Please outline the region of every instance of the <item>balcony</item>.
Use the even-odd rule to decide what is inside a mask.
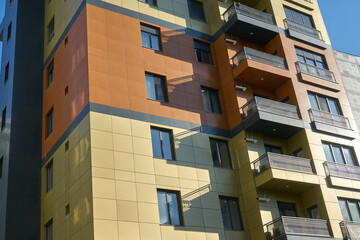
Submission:
[[[304,123],[300,118],[298,113],[298,109],[296,106],[263,98],[259,97],[255,97],[244,105],[241,109],[244,119],[242,124],[245,130],[257,132],[270,136],[282,138],[288,138],[295,134],[299,131],[304,128]]]
[[[314,109],[310,109],[309,111],[310,119],[312,123],[314,128],[319,131],[341,136],[353,139],[355,138],[355,134],[351,128],[348,118],[345,117],[341,115],[338,115]]]
[[[287,69],[285,59],[277,56],[253,49],[247,47],[243,47],[240,51],[238,51],[232,59],[231,58],[235,80],[240,80],[247,83],[257,86],[270,89],[275,89],[279,87],[284,83],[290,79],[290,74]]]
[[[334,73],[326,69],[321,68],[301,62],[296,62],[296,67],[299,74],[301,80],[307,83],[320,86],[331,89],[331,90],[340,91],[339,85],[337,83],[335,78]]]
[[[313,0],[287,0],[295,4],[299,5],[308,9],[311,10],[311,11],[315,9],[315,7],[313,3]]]
[[[354,240],[360,239],[359,232],[360,234],[360,223],[355,222],[351,222],[343,221],[341,222],[340,223],[340,227],[342,232],[343,238],[343,239]]]
[[[303,239],[307,239],[311,240],[326,238],[332,238],[329,230],[328,221],[324,220],[294,217],[283,216],[265,225],[267,232],[267,240],[282,240]]]
[[[279,30],[275,22],[274,16],[272,15],[238,3],[234,3],[227,9],[223,15],[224,25],[224,31],[232,35],[239,37],[244,40],[253,42],[262,45],[264,45],[274,38],[279,32]]]
[[[294,38],[314,45],[320,47],[324,49],[328,47],[327,46],[323,39],[322,35],[320,31],[316,29],[296,22],[288,19],[284,20],[285,29],[287,29],[287,32],[289,36]]]
[[[358,166],[354,166],[342,164],[335,163],[333,162],[324,162],[324,167],[327,178],[328,177],[329,181],[332,186],[346,188],[359,189],[360,185],[360,167]]]
[[[300,193],[298,192],[303,192],[314,186],[314,184],[319,184],[318,180],[316,176],[312,165],[312,161],[309,159],[291,156],[287,155],[268,152],[253,162],[253,166],[255,178],[256,186],[258,187],[276,190],[280,191],[293,192]]]

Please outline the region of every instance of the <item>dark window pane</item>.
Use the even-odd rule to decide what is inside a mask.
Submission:
[[[329,144],[325,144],[323,143],[322,145],[325,153],[326,159],[329,162],[334,162],[333,156],[331,150],[331,149]]]
[[[160,50],[159,37],[160,36],[151,35],[151,48],[155,50]]]
[[[333,152],[335,157],[335,161],[338,163],[345,164],[345,161],[340,147],[338,146],[332,146]]]
[[[157,192],[158,204],[160,220],[160,224],[170,224],[169,214],[167,204],[167,200],[166,193],[164,192],[159,191]]]
[[[218,91],[212,90],[209,91],[210,100],[212,111],[212,112],[221,114],[222,113],[221,110],[220,102],[219,98]]]
[[[4,160],[3,162],[4,157],[1,157],[0,160],[0,181],[2,178],[2,174],[3,164]]]
[[[228,205],[228,201],[225,199],[221,199],[220,197],[220,203],[222,216],[224,228],[227,229],[232,229],[231,218],[230,210]]]
[[[228,147],[227,142],[222,141],[218,141],[218,146],[221,158],[221,163],[223,168],[231,168],[231,163],[230,158],[229,151]]]
[[[53,131],[53,110],[52,110],[48,113],[47,118],[47,136],[49,136]]]
[[[295,204],[292,203],[278,202],[277,203],[280,215],[283,216],[290,216],[295,217],[297,216],[296,211]]]
[[[196,58],[198,62],[206,63],[211,65],[213,64],[211,54],[211,49],[209,44],[195,40],[194,41],[194,46],[195,50]]]
[[[181,225],[179,213],[179,204],[177,199],[177,195],[174,193],[169,193],[168,192],[167,197],[169,208],[171,223],[171,225]]]
[[[306,63],[313,66],[316,66],[315,60],[307,58],[306,59]]]
[[[324,97],[320,96],[318,96],[319,106],[321,111],[330,112],[329,107],[327,101],[328,100]]]
[[[347,221],[351,221],[351,220],[347,207],[346,201],[341,199],[340,198],[339,203],[340,207],[343,218],[343,220]]]
[[[219,160],[218,147],[217,140],[213,139],[210,139],[210,143],[212,155],[213,162],[214,166],[220,167],[221,165],[220,158]]]
[[[302,24],[312,28],[314,28],[313,19],[312,21],[312,16],[296,10],[286,7],[284,7],[285,14],[287,19],[289,19],[300,24]]]
[[[204,12],[203,5],[202,3],[194,0],[188,0],[188,4],[190,17],[198,20],[205,21],[206,21],[205,18]]]
[[[146,74],[146,82],[147,94],[147,98],[149,99],[156,100],[156,93],[155,88],[154,77],[150,75]]]
[[[155,87],[156,96],[156,100],[158,100],[162,102],[165,102],[166,100],[166,94],[164,90],[164,86],[165,88],[163,81],[164,83],[163,78],[158,77],[154,77]]]
[[[294,20],[291,9],[290,9],[286,7],[284,7],[286,18],[294,21]]]
[[[53,238],[53,226],[52,219],[48,224],[47,222],[46,229],[46,240],[52,240]]]
[[[2,117],[1,126],[1,130],[3,130],[5,128],[6,124],[6,107],[5,107],[2,112]]]
[[[212,111],[210,101],[209,93],[208,89],[204,88],[201,89],[203,102],[204,103],[204,107],[205,111],[210,112]]]
[[[153,151],[153,156],[158,158],[162,158],[161,142],[160,139],[160,131],[157,129],[153,129],[152,127],[151,132],[152,143]]]
[[[48,85],[49,87],[52,83],[54,79],[54,62],[51,62],[48,68]]]
[[[312,17],[310,15],[302,14],[302,18],[303,24],[309,27],[313,28],[315,27],[313,23]]]
[[[148,99],[157,100],[162,102],[166,102],[168,101],[167,96],[167,92],[166,85],[165,81],[166,81],[164,77],[162,77],[150,74],[146,74],[146,79],[147,97]]]
[[[237,200],[229,200],[229,205],[231,217],[232,222],[233,230],[242,230],[242,225],[240,213],[239,209],[238,202]]]
[[[158,28],[156,28],[142,24],[141,25],[141,30],[142,46],[156,50],[161,50],[160,39],[160,32]]]
[[[46,188],[46,192],[50,191],[52,189],[53,185],[53,163],[52,161],[47,165],[46,170],[47,177],[46,180],[47,181]]]

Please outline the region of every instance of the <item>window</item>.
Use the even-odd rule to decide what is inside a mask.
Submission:
[[[190,17],[197,20],[204,21],[204,22],[206,21],[203,7],[203,3],[202,3],[198,1],[192,0],[188,0],[188,4],[189,12]]]
[[[51,61],[51,62],[48,67],[47,70],[47,86],[49,87],[52,83],[54,79],[54,61]]]
[[[148,99],[157,100],[162,102],[166,102],[168,101],[167,94],[166,81],[164,77],[159,76],[147,73],[145,74],[146,80],[147,97]]]
[[[11,22],[8,26],[7,37],[7,41],[8,43],[11,38],[12,24]]]
[[[46,135],[47,137],[50,136],[50,135],[53,131],[53,107],[46,116]]]
[[[340,145],[329,143],[322,143],[323,148],[326,158],[327,162],[335,162],[341,164],[345,164],[353,166],[358,166],[357,160],[356,160],[354,152],[352,148]]]
[[[141,24],[141,30],[142,46],[148,48],[149,48],[160,51],[161,50],[160,37],[160,30],[157,28],[152,27],[147,25]]]
[[[2,171],[3,167],[3,162],[4,158],[3,155],[0,159],[0,181],[2,178],[2,173],[3,169]]]
[[[49,43],[52,38],[53,38],[54,34],[54,17],[53,17],[48,25],[47,30],[48,35],[47,33],[48,41]]]
[[[282,148],[278,146],[266,145],[265,144],[265,148],[266,152],[270,152],[275,153],[282,154]]]
[[[327,65],[324,56],[319,54],[302,49],[299,48],[295,48],[297,56],[298,61],[302,63],[305,63],[309,65],[324,69],[327,69]]]
[[[312,110],[313,109],[314,109],[322,111],[327,112],[338,115],[341,115],[341,113],[338,101],[337,99],[332,98],[320,95],[313,93],[308,93],[309,98]]]
[[[232,168],[229,151],[227,142],[217,139],[210,138],[210,143],[212,155],[214,166],[225,168]]]
[[[5,107],[2,112],[2,116],[1,127],[1,131],[3,131],[6,125],[6,107]]]
[[[297,23],[304,25],[308,27],[315,28],[313,20],[311,16],[302,12],[289,8],[284,6],[284,7],[286,18]]]
[[[356,200],[344,199],[339,199],[339,205],[342,213],[343,219],[344,221],[359,222],[360,222],[360,211],[359,207],[360,201]]]
[[[197,62],[207,63],[208,64],[213,65],[211,54],[210,45],[206,43],[195,40],[194,41],[194,45],[196,57]]]
[[[9,62],[8,62],[5,68],[5,74],[4,85],[8,82],[9,78]]]
[[[221,108],[218,91],[217,90],[213,90],[208,88],[202,87],[201,90],[204,107],[205,111],[215,113],[221,114],[222,113]]]
[[[46,170],[46,192],[49,192],[53,187],[53,162],[52,158],[48,164],[47,163]]]
[[[169,225],[183,225],[181,210],[180,201],[179,193],[165,190],[158,190],[157,192],[158,204],[160,220],[160,224]]]
[[[153,152],[153,156],[157,158],[161,158],[170,160],[174,160],[174,155],[173,148],[174,150],[173,138],[171,130],[169,130],[151,127],[151,135]]]
[[[45,226],[45,240],[52,240],[53,238],[53,220],[51,219]]]
[[[239,208],[238,199],[234,198],[219,196],[220,205],[221,209],[222,217],[223,221],[224,229],[231,230],[243,230],[243,226],[242,222]]]
[[[300,148],[295,151],[293,153],[294,156],[297,157],[305,158],[305,155],[302,148]]]
[[[313,219],[321,219],[318,207],[316,206],[318,205],[315,205],[307,209],[308,211],[309,217]]]
[[[157,1],[155,0],[139,0],[140,2],[147,3],[152,6],[157,6]]]
[[[278,207],[280,215],[281,216],[288,216],[297,217],[296,208],[295,209],[295,204],[291,203],[283,202],[277,202]]]

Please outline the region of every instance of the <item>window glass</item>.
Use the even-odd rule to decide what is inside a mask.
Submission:
[[[48,85],[47,83],[48,87],[52,84],[52,83],[54,79],[54,62],[52,61],[49,66],[47,70],[48,70]]]
[[[5,68],[5,75],[4,86],[6,84],[9,78],[9,62],[8,62]]]
[[[7,37],[7,41],[9,41],[11,37],[12,25],[12,24],[11,22],[8,26]]]
[[[161,50],[160,37],[160,30],[157,28],[142,24],[141,25],[141,31],[142,45],[143,47],[150,48],[156,50]]]
[[[173,225],[182,225],[182,217],[181,213],[180,202],[179,200],[180,198],[178,193],[167,191],[162,190],[158,190],[157,193],[158,201],[158,205],[160,220],[160,224]]]
[[[172,160],[174,159],[173,146],[173,138],[172,134],[170,130],[154,128],[151,128],[152,145],[153,149],[153,156],[157,158],[161,158],[165,159]]]
[[[282,151],[281,147],[268,145],[265,145],[265,148],[266,152],[270,152],[275,153],[282,154]]]
[[[352,221],[356,222],[360,222],[360,214],[359,212],[358,203],[353,201],[348,201],[348,204],[349,210],[351,214]]]
[[[293,155],[297,157],[301,157],[304,158],[305,156],[302,148],[299,149],[293,152]]]
[[[211,54],[211,49],[209,44],[195,40],[194,41],[194,45],[197,62],[198,62],[206,63],[211,65],[213,64]]]
[[[149,5],[156,6],[157,4],[156,0],[138,0],[141,2],[148,3]]]
[[[54,34],[54,18],[52,18],[52,19],[48,25],[48,42],[53,38]]]
[[[314,206],[308,209],[309,214],[310,218],[315,219],[321,219],[317,205]]]
[[[321,111],[330,112],[327,100],[325,97],[321,96],[317,96],[319,104],[320,109]]]
[[[147,73],[146,74],[145,76],[146,80],[147,98],[153,100],[157,100],[162,102],[166,102],[168,101],[167,96],[167,90],[165,81],[166,81],[164,77],[159,76]]]
[[[340,147],[339,146],[335,146],[333,145],[332,147],[335,158],[335,161],[338,163],[345,164],[345,161]]]
[[[2,156],[0,159],[0,181],[2,178],[2,174],[3,164],[4,160],[3,162],[4,157]]]
[[[310,104],[311,104],[311,108],[314,109],[319,110],[316,98],[316,96],[312,94],[307,95],[309,96]]]
[[[47,136],[51,136],[50,135],[53,131],[53,108],[47,115],[47,134],[46,132]]]
[[[206,21],[204,12],[203,5],[201,2],[193,0],[188,0],[188,2],[189,14],[191,18],[196,19],[202,21]]]
[[[205,111],[210,112],[222,114],[221,109],[220,102],[218,92],[217,90],[207,89],[209,88],[202,87],[201,89],[204,106]]]
[[[210,138],[210,143],[212,154],[214,166],[226,168],[232,168],[231,163],[229,151],[227,142],[218,139],[214,139]]]
[[[351,149],[344,147],[343,146],[343,151],[345,156],[346,162],[348,165],[355,166],[357,165],[356,161],[354,157]]]
[[[322,146],[323,144],[324,153],[325,151],[326,160],[329,162],[334,162],[334,160],[332,154],[331,149],[329,144],[324,144],[323,142]]]
[[[324,56],[304,49],[298,48],[296,47],[297,58],[299,62],[305,63],[312,66],[315,66],[322,69],[327,69],[327,67]],[[310,69],[310,71],[314,70],[316,69]]]
[[[53,223],[51,219],[46,225],[46,232],[45,234],[46,240],[52,240],[53,238]]]
[[[339,204],[343,218],[343,220],[347,221],[351,221],[351,219],[348,211],[347,206],[346,200],[344,200],[340,199],[339,202]]]
[[[235,198],[225,197],[219,196],[220,205],[221,209],[222,217],[223,221],[224,229],[231,230],[243,230],[243,227],[240,212],[238,200]]]
[[[277,203],[280,215],[281,216],[288,216],[297,217],[295,206],[296,205],[292,203],[278,202]]]
[[[46,167],[46,192],[50,191],[53,187],[53,161],[51,160],[49,164]]]
[[[300,24],[307,25],[305,26],[313,28],[315,27],[313,21],[312,16],[302,12],[295,10],[291,8],[287,7],[284,6],[284,7],[286,18],[292,21],[296,22]]]
[[[330,106],[330,111],[333,115],[334,114],[340,115],[340,111],[336,100],[334,99],[332,99],[328,98],[329,108]]]

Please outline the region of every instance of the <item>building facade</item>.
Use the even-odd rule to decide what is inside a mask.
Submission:
[[[7,83],[2,88],[0,107],[7,110],[3,115],[0,156],[2,160],[1,200],[0,239],[30,239],[21,235],[13,213],[26,215],[32,209],[31,222],[35,227],[26,226],[34,239],[59,239],[194,240],[331,239],[356,238],[360,216],[359,133],[318,5],[316,0],[92,0],[46,0],[36,8],[21,0],[11,0],[2,24],[3,50],[2,77]],[[34,194],[33,205],[19,205],[8,193],[20,185],[22,190]],[[14,30],[19,36],[14,41],[15,55],[5,42],[10,16],[19,19]],[[20,176],[23,183],[9,177],[18,168],[22,169]],[[8,64],[7,55],[20,63],[18,68]],[[38,22],[31,22],[35,8],[40,10]],[[41,39],[32,39],[29,33],[40,32]],[[25,106],[30,116],[26,118],[20,116]],[[5,88],[19,83],[18,91]],[[31,162],[32,169],[16,161]],[[27,202],[26,194],[19,194],[20,201]],[[24,180],[31,176],[35,178],[34,182]],[[33,124],[21,124],[30,119]],[[11,96],[3,99],[4,93]]]

